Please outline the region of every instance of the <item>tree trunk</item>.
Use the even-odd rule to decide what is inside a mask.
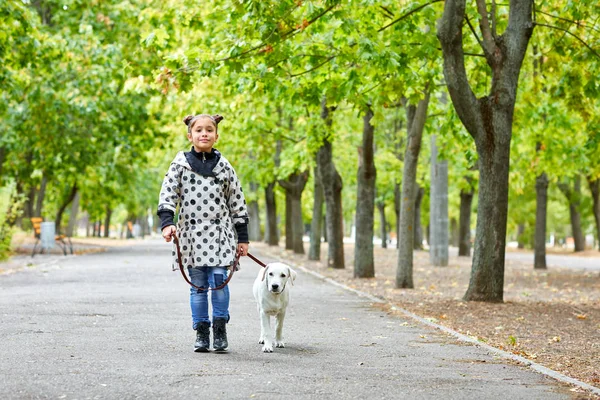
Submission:
[[[400,239],[400,216],[401,208],[400,210],[401,202],[401,184],[396,183],[394,187],[394,207],[396,219],[396,248],[399,249]]]
[[[523,223],[519,223],[517,229],[518,229],[517,234],[517,248],[520,249],[524,249],[525,247],[524,237],[525,229],[525,224]]]
[[[424,194],[424,188],[416,184],[415,206],[414,221],[414,235],[413,250],[423,250],[423,235],[421,221],[421,205]]]
[[[470,234],[471,230],[471,207],[474,194],[474,190],[471,186],[472,179],[468,178],[467,179],[470,185],[469,189],[462,189],[460,193],[459,239],[459,256],[471,256],[471,238]]]
[[[112,214],[112,210],[108,204],[106,207],[105,221],[104,226],[104,237],[107,238],[109,237],[110,227],[110,222]],[[143,228],[142,231],[143,233]]]
[[[53,26],[52,19],[52,5],[47,2],[43,0],[35,0],[31,2],[31,3],[38,13],[41,19],[43,25]]]
[[[85,224],[86,229],[85,227],[86,232],[85,235],[86,237],[90,237],[90,226],[91,226],[90,222],[90,218],[89,213],[85,212],[84,211],[82,218],[82,224]]]
[[[574,252],[580,252],[585,250],[585,241],[581,225],[581,215],[579,210],[581,199],[581,180],[579,176],[575,176],[573,184],[573,189],[570,188],[568,183],[558,183],[559,188],[566,197],[569,203],[570,219],[574,244]]]
[[[2,146],[1,148],[0,146],[0,186],[4,185],[3,184],[3,180],[2,177],[4,176],[3,173],[3,165],[6,158],[6,148]]]
[[[276,207],[276,200],[274,191],[276,182],[269,183],[265,189],[266,209],[266,215],[267,221],[265,231],[265,236],[267,244],[271,246],[278,246],[279,242],[279,237],[277,216]],[[277,140],[274,158],[274,163],[277,169],[280,165],[280,157],[282,146],[281,140]]]
[[[385,202],[383,201],[378,201],[376,204],[377,207],[380,215],[380,234],[382,242],[382,248],[387,248],[387,243],[388,239],[387,234],[387,225],[385,211]]]
[[[425,98],[419,101],[418,106],[407,106],[407,119],[409,122],[407,129],[407,142],[404,159],[404,165],[402,183],[401,208],[400,215],[400,231],[399,235],[400,241],[396,279],[396,288],[414,288],[413,277],[413,258],[414,236],[413,228],[414,220],[414,210],[416,186],[416,175],[418,159],[421,145],[422,134],[426,119],[429,100],[429,92],[427,91]]]
[[[286,197],[286,249],[292,250],[298,254],[305,254],[303,243],[304,224],[303,222],[301,201],[302,193],[308,180],[309,174],[307,170],[301,173],[295,173],[291,175],[285,180],[280,180],[279,184],[284,188]]]
[[[318,169],[318,165],[316,165],[314,169],[313,179],[314,181],[314,195],[313,212],[311,224],[311,228],[310,245],[308,259],[311,260],[320,260],[321,245],[323,214],[323,189],[320,180]]]
[[[66,208],[72,201],[75,197],[76,194],[78,190],[77,183],[75,182],[72,187],[70,192],[64,203],[62,204],[57,212],[56,216],[55,225],[56,234],[60,234],[61,230],[61,224],[62,216]]]
[[[451,218],[450,221],[450,238],[449,240],[450,246],[457,247],[458,247],[459,242],[458,229],[458,222],[456,218]]]
[[[503,302],[504,267],[505,259],[506,229],[508,202],[508,179],[510,146],[503,143],[488,148],[496,150],[491,152],[482,151],[479,161],[479,168],[480,174],[475,248],[469,287],[465,295],[465,300],[496,302]],[[509,125],[504,129],[510,129]]]
[[[546,232],[547,210],[547,203],[548,179],[546,174],[544,173],[536,177],[536,216],[534,240],[534,269],[546,269]]]
[[[474,139],[477,148],[480,177],[478,199],[478,210],[475,248],[470,283],[463,299],[473,301],[503,302],[504,270],[508,197],[508,177],[514,108],[517,96],[518,78],[533,29],[532,12],[533,0],[515,0],[510,2],[507,27],[502,35],[497,35],[495,24],[489,25],[488,10],[479,9],[482,38],[479,42],[491,71],[491,87],[488,95],[478,99],[473,92],[466,73],[462,35],[465,18],[465,0],[445,0],[443,17],[438,20],[438,38],[442,47],[445,81],[455,109],[464,126]],[[496,21],[496,15],[492,15],[492,21]]]
[[[31,185],[28,192],[27,196],[25,200],[23,212],[24,212],[24,217],[28,219],[34,216],[34,205],[36,193],[36,189],[34,185]]]
[[[431,143],[431,183],[430,206],[430,225],[431,229],[430,244],[430,262],[435,266],[447,266],[449,256],[448,249],[448,160],[438,160],[438,151],[436,141],[436,136],[432,134]]]
[[[276,203],[274,190],[275,182],[272,182],[267,185],[265,189],[266,213],[266,230],[265,234],[266,238],[266,243],[270,246],[278,246],[279,240],[277,229],[277,220]]]
[[[285,193],[285,250],[293,250],[294,247],[293,242],[293,215],[292,217],[293,203],[292,196],[290,192],[286,190]]]
[[[376,170],[374,162],[374,128],[370,122],[373,117],[373,112],[369,105],[363,119],[363,128],[362,145],[359,151],[359,164],[357,176],[357,198],[355,218],[356,224],[355,246],[354,277],[365,278],[370,278],[375,276],[373,246],[374,224],[375,194]]]
[[[294,191],[292,194],[292,218],[293,226],[292,235],[293,233],[292,250],[297,254],[305,254],[303,243],[304,224],[303,222],[302,211],[301,198],[302,192],[300,191],[299,193]]]
[[[596,225],[596,238],[598,246],[598,250],[600,251],[600,178],[594,179],[593,181],[591,177],[587,177],[588,182],[593,201],[593,213]]]
[[[36,204],[33,216],[37,217],[41,217],[42,213],[43,203],[45,196],[46,189],[47,185],[47,179],[45,175],[42,178],[39,191],[37,195],[36,202]]]
[[[77,221],[77,217],[79,208],[80,196],[80,191],[77,191],[72,203],[71,208],[66,234],[69,237],[73,237],[76,232]]]
[[[260,217],[258,201],[256,199],[256,193],[258,190],[258,185],[254,182],[250,182],[250,190],[252,194],[252,200],[248,202],[249,223],[248,225],[249,241],[259,241],[261,236],[260,231]]]
[[[323,186],[324,194],[326,205],[326,224],[328,244],[328,259],[327,263],[328,267],[339,268],[345,268],[343,240],[343,213],[341,192],[343,186],[341,177],[337,171],[333,162],[332,155],[332,146],[329,136],[329,132],[325,132],[323,142],[317,153],[317,160],[319,167],[320,178]],[[333,107],[328,107],[325,100],[322,103],[322,108],[321,117],[324,121],[328,131],[331,130]]]

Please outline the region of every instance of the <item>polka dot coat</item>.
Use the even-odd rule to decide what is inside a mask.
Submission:
[[[171,164],[165,176],[161,189],[158,210],[170,210],[175,213],[178,206],[179,208],[177,231],[184,267],[231,266],[235,257],[236,247],[234,224],[249,222],[246,203],[239,179],[230,163],[222,155],[213,170],[214,176],[204,176],[193,171],[183,152],[179,152]],[[178,264],[175,246],[173,244],[173,264],[178,269]]]

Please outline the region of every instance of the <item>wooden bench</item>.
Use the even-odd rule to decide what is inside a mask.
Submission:
[[[37,239],[32,252],[32,257],[35,255],[37,246],[40,242],[41,238],[41,223],[43,222],[43,218],[39,217],[30,218],[34,232],[34,237]],[[55,241],[63,251],[63,253],[66,257],[67,253],[67,247],[70,251],[70,254],[73,254],[73,248],[72,243],[70,237],[63,235],[55,235]],[[42,254],[44,251],[44,247],[40,246],[39,254]]]

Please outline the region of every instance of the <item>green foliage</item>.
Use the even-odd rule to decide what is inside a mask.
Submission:
[[[51,0],[40,2],[0,1],[0,149],[2,169],[0,184],[16,181],[19,194],[38,193],[43,178],[48,180],[43,215],[52,219],[68,189],[76,182],[81,192],[81,206],[95,219],[102,218],[107,208],[123,210],[120,214],[143,216],[154,207],[162,175],[177,151],[189,149],[182,118],[189,113],[218,113],[224,115],[216,147],[231,161],[245,185],[247,195],[262,202],[262,188],[297,171],[314,170],[315,154],[325,139],[332,141],[335,162],[344,182],[343,199],[346,222],[351,222],[355,210],[357,150],[361,143],[363,109],[368,103],[374,111],[378,201],[386,203],[388,216],[393,217],[394,185],[400,183],[406,134],[405,104],[416,104],[426,88],[433,92],[425,134],[436,134],[440,157],[448,160],[450,168],[450,218],[458,218],[459,191],[477,185],[477,155],[474,142],[463,127],[444,89],[441,53],[434,29],[443,9],[443,2],[372,0],[345,2],[337,0],[307,1],[290,0],[193,2],[176,0],[91,1]],[[562,232],[568,217],[565,201],[553,187],[559,180],[577,175],[600,177],[600,86],[598,82],[600,59],[596,55],[599,37],[593,1],[542,1],[536,2],[536,26],[521,74],[511,148],[509,233],[522,222],[530,229],[535,208],[535,177],[544,172],[551,178],[549,231]],[[490,92],[489,68],[471,28],[463,26],[467,73],[477,96]],[[426,135],[419,164],[418,183],[426,189],[421,220],[428,225],[429,149]],[[320,114],[322,100],[335,107],[332,130],[326,129]],[[506,28],[507,5],[497,3],[497,29],[500,35]],[[304,195],[305,221],[311,219],[312,176]],[[478,17],[474,2],[468,2],[467,15],[476,32]],[[248,191],[250,181],[260,186],[256,193]]]
[[[14,183],[11,182],[10,184],[4,187],[0,187],[0,204],[4,205],[3,209],[0,209],[0,261],[6,260],[11,254],[11,242],[15,229],[13,226],[16,219],[20,216],[23,198],[16,193]]]

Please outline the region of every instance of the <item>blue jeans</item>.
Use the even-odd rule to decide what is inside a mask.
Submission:
[[[198,268],[188,268],[189,277],[192,283],[200,288],[216,287],[222,284],[227,279],[228,271],[225,267],[202,267]],[[208,291],[200,291],[190,286],[190,302],[194,331],[200,322],[210,322],[209,316]],[[213,318],[225,318],[228,322],[229,318],[229,302],[230,300],[229,287],[225,286],[223,289],[210,291]]]

